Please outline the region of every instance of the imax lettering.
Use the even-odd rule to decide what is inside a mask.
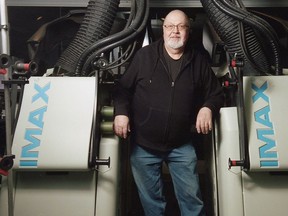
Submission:
[[[267,80],[259,89],[256,85],[252,84],[252,89],[257,93],[253,96],[252,97],[253,103],[255,103],[258,99],[262,99],[268,103],[269,103],[269,98],[268,96],[264,94],[264,91],[268,89],[268,85]]]
[[[264,158],[277,158],[277,152],[275,151],[271,151],[271,149],[275,147],[275,139],[274,141],[271,137],[270,139],[269,136],[273,136],[274,135],[274,131],[270,129],[267,130],[263,129],[259,130],[258,128],[257,133],[258,139],[264,142],[266,144],[259,148],[260,155]]]
[[[30,123],[34,126],[32,127],[26,128],[25,133],[25,140],[29,143],[22,147],[20,163],[20,167],[38,167],[39,148],[41,144],[41,137],[44,125],[44,117],[47,110],[49,99],[47,92],[50,88],[50,82],[42,87],[35,83],[34,85],[34,89],[37,93],[32,96],[32,106],[34,109],[29,112],[28,121]]]
[[[261,128],[256,129],[257,139],[261,142],[261,146],[259,146],[260,167],[278,167],[279,163],[278,159],[278,155],[276,147],[276,143],[274,138],[275,134],[273,127],[273,124],[270,117],[270,113],[271,113],[269,96],[264,93],[269,88],[267,80],[259,87],[253,84],[252,83],[252,88],[256,93],[252,98],[253,103],[264,102],[265,106],[254,112],[254,120],[261,125]]]
[[[42,130],[40,129],[26,129],[25,138],[29,143],[28,145],[22,147],[21,158],[38,158],[39,152],[34,150],[35,149],[40,146],[40,140],[35,137],[35,136],[39,135],[38,136],[42,135]]]

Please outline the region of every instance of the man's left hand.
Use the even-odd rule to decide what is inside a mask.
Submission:
[[[212,129],[212,112],[208,107],[204,107],[199,110],[196,121],[196,128],[198,133],[208,134]]]

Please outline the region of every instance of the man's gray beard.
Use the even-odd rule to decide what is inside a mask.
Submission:
[[[181,41],[176,41],[168,40],[167,43],[168,46],[173,49],[178,49],[184,46],[184,45],[183,41],[179,40]]]

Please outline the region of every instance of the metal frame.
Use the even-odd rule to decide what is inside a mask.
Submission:
[[[7,0],[7,6],[28,6],[51,7],[86,7],[89,0],[81,0],[83,1],[75,0],[52,0],[48,1],[42,0]],[[196,7],[202,7],[200,0],[176,0],[178,1],[172,0],[150,0],[150,7],[189,7],[187,8]],[[288,1],[286,0],[243,0],[244,5],[247,7],[288,7]],[[121,0],[120,3],[120,7],[130,7],[131,1],[132,0]]]

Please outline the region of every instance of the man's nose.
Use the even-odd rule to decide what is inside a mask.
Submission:
[[[179,26],[176,25],[176,27],[175,25],[172,31],[175,32],[179,32]]]

